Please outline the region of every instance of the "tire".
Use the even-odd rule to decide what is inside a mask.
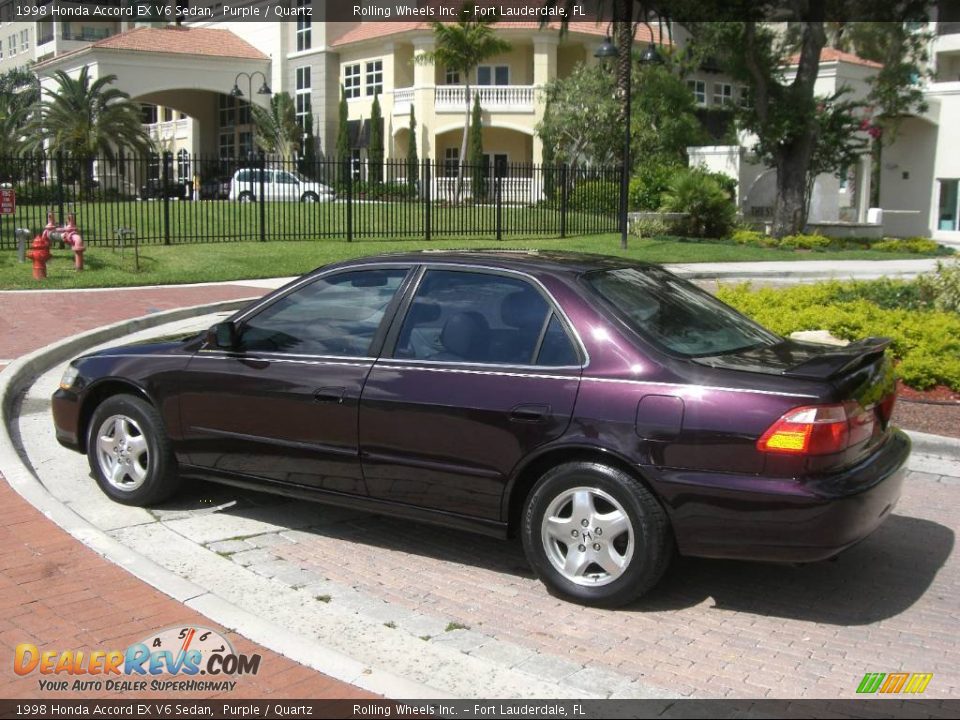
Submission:
[[[309,192],[303,194],[300,199],[301,202],[308,203],[314,203],[319,202],[319,196],[315,193]]]
[[[657,584],[672,559],[673,543],[666,513],[650,492],[631,475],[612,467],[594,462],[572,462],[553,468],[540,479],[527,499],[522,519],[522,538],[525,554],[535,572],[551,593],[580,604],[610,608],[622,606],[638,598]]]
[[[238,201],[242,203],[248,203],[254,201],[254,195],[249,192],[243,192],[238,196]]]
[[[121,394],[109,397],[96,408],[90,420],[87,443],[87,455],[92,474],[103,492],[114,501],[127,505],[144,506],[158,503],[170,497],[178,490],[180,482],[177,470],[177,464],[159,414],[151,404],[135,396]]]

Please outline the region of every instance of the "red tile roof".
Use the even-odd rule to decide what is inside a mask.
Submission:
[[[825,48],[821,51],[820,60],[821,63],[835,62],[842,62],[874,68],[882,68],[883,64],[862,58],[852,53],[842,51],[832,48]],[[788,65],[797,65],[801,56],[797,54],[790,57],[788,60]]]
[[[141,27],[128,30],[93,43],[91,47],[116,50],[181,54],[250,59],[270,59],[266,54],[228,30],[218,29],[169,26],[165,27]]]
[[[359,23],[339,38],[331,42],[331,46],[337,47],[404,33],[419,31],[428,33],[433,32],[429,21],[367,21]],[[587,21],[568,22],[567,33],[603,36],[608,32],[607,24]],[[539,30],[541,26],[538,21],[508,21],[493,24],[499,29]],[[651,30],[641,24],[637,30],[636,43],[658,41],[660,33],[655,29]],[[559,33],[560,24],[552,21],[544,28]]]

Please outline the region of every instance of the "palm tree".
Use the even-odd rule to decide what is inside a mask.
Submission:
[[[34,150],[46,147],[51,151],[67,153],[82,164],[81,195],[85,196],[93,181],[93,161],[99,155],[115,162],[117,150],[129,148],[146,156],[152,146],[150,137],[142,126],[139,105],[130,100],[129,94],[109,86],[118,78],[112,74],[91,80],[88,66],[84,66],[75,79],[63,71],[56,71],[53,76],[57,83],[57,89],[46,88],[38,115],[28,124],[27,133]]]
[[[24,138],[24,124],[28,117],[28,109],[19,105],[11,95],[4,93],[0,93],[0,181],[10,181],[15,180],[17,162],[16,158],[23,154],[25,145]]]
[[[438,64],[449,71],[459,73],[465,80],[465,111],[459,160],[457,189],[456,196],[459,202],[462,186],[472,103],[470,79],[477,66],[492,57],[510,50],[510,43],[496,36],[491,26],[496,16],[474,17],[468,4],[464,6],[457,22],[448,24],[439,22],[431,22],[436,44],[435,50],[416,56],[416,62]]]
[[[301,142],[301,129],[296,120],[295,106],[292,98],[288,92],[281,92],[271,96],[269,108],[251,104],[251,111],[255,125],[255,139],[257,144],[264,152],[273,154],[285,161],[291,161],[300,148]]]

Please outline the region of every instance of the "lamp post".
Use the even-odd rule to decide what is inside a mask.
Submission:
[[[262,95],[272,95],[272,90],[268,85],[264,73],[260,71],[254,71],[252,74],[244,72],[240,72],[236,75],[234,85],[229,94],[233,97],[238,98],[244,96],[238,84],[239,78],[246,77],[248,84],[248,95],[253,96],[252,85],[253,79],[256,75],[260,75],[263,80],[261,87],[258,89],[257,94]]]
[[[627,249],[628,217],[628,195],[629,181],[631,132],[630,128],[631,112],[631,92],[632,58],[626,65],[627,70],[624,80],[625,93],[624,100],[624,132],[623,163],[621,176],[619,206],[620,213],[621,249]],[[601,45],[593,55],[597,58],[603,60],[619,57],[620,51],[613,43],[611,38],[608,34]],[[639,58],[640,65],[663,64],[663,59],[652,40]],[[633,28],[629,24],[629,45],[625,48],[628,53],[632,52]]]

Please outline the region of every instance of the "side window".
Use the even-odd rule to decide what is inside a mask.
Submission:
[[[568,339],[560,323],[550,335],[550,323],[553,313],[545,298],[529,283],[521,279],[494,274],[430,269],[425,275],[410,306],[397,339],[394,357],[423,360],[495,364],[534,365],[542,354],[552,365],[567,364],[556,361],[556,356],[566,361],[567,357],[555,350],[544,351],[541,347],[546,336],[553,338],[558,331],[563,339],[551,341],[559,346]],[[578,364],[575,352],[573,364]]]
[[[570,366],[579,365],[580,361],[577,353],[561,322],[554,312],[551,316],[540,346],[536,364],[542,366]]]
[[[319,279],[273,303],[243,324],[240,330],[240,350],[250,352],[261,352],[366,357],[386,309],[407,273],[407,269],[372,269],[340,273]]]
[[[298,180],[294,176],[289,173],[285,172],[277,172],[277,182],[281,184],[298,184]]]

